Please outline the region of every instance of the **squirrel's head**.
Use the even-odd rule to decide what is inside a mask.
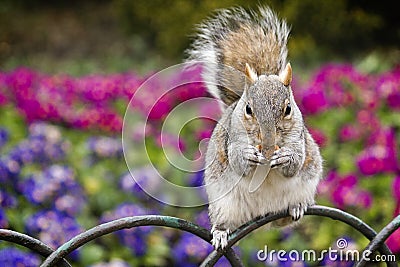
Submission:
[[[263,153],[267,156],[271,155],[278,144],[277,135],[283,128],[289,128],[293,125],[294,115],[298,109],[294,100],[290,84],[292,80],[292,72],[291,65],[288,63],[283,71],[278,75],[257,75],[248,64],[246,64],[245,73],[248,81],[242,96],[240,105],[243,110],[243,119],[245,125],[257,125],[257,130],[259,130]]]

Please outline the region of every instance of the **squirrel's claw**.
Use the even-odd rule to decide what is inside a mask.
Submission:
[[[294,205],[289,207],[289,213],[294,221],[297,221],[303,217],[305,212],[307,211],[307,205],[305,205],[300,203],[296,205]]]
[[[229,229],[223,230],[216,229],[216,228],[214,225],[211,230],[212,236],[213,234],[213,240],[212,238],[211,242],[214,247],[216,251],[217,250],[220,248],[223,249],[227,246],[228,242],[228,237],[230,233],[230,231]]]
[[[244,156],[248,161],[249,159],[250,164],[254,165],[258,165],[267,163],[267,160],[261,152],[254,146],[250,145],[243,150]]]
[[[290,150],[283,148],[279,148],[281,149],[276,150],[273,155],[272,155],[270,164],[271,168],[273,168],[281,166],[283,167],[290,163],[292,157],[292,153]]]

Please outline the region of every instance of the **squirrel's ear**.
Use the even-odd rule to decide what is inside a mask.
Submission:
[[[292,79],[292,69],[290,63],[287,63],[287,64],[284,70],[279,74],[279,78],[282,83],[286,86],[287,86],[291,83]]]
[[[245,74],[247,78],[252,82],[250,83],[254,83],[258,78],[257,74],[254,71],[249,65],[247,62],[245,65]]]

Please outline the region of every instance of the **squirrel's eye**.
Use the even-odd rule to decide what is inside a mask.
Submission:
[[[252,116],[253,114],[252,110],[249,104],[247,104],[245,110],[247,115]]]
[[[285,110],[284,115],[285,117],[290,115],[291,113],[291,107],[290,103],[288,103]]]

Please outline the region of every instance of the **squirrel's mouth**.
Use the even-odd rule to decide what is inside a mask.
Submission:
[[[279,149],[279,148],[276,144],[276,140],[275,135],[276,137],[276,133],[275,129],[269,129],[267,130],[261,130],[262,138],[262,144],[258,147],[260,152],[263,154],[266,159],[270,159],[273,154],[275,150]]]

